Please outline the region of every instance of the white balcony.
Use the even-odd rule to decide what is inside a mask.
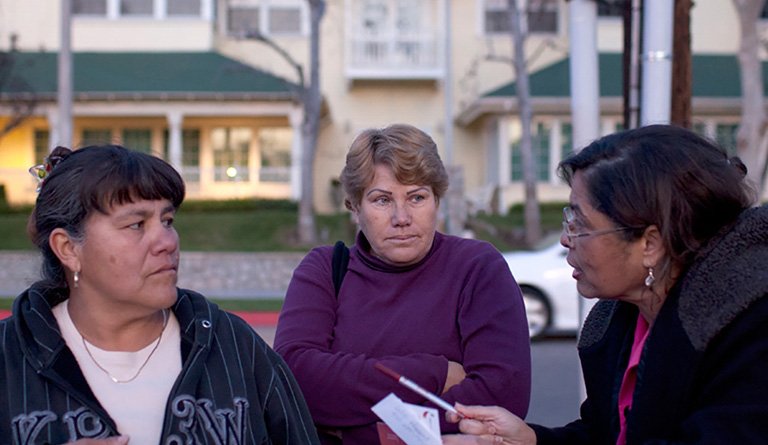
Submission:
[[[349,41],[347,71],[347,77],[352,80],[359,79],[400,79],[435,80],[443,76],[444,68],[442,58],[442,46],[437,40],[436,36],[422,37],[396,37],[390,38],[381,36],[376,38],[354,37]]]
[[[436,80],[442,78],[444,73],[444,26],[445,12],[442,0],[351,0],[346,3],[345,56],[345,72],[348,80]]]

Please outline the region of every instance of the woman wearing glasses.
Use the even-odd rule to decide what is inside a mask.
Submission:
[[[466,436],[445,436],[445,444],[476,443],[553,444],[683,444],[764,443],[768,433],[768,253],[768,207],[752,207],[754,193],[744,180],[746,169],[737,158],[729,158],[723,149],[685,129],[657,125],[618,133],[600,139],[562,162],[559,171],[572,188],[569,205],[564,212],[564,231],[560,242],[569,249],[568,260],[581,295],[600,299],[585,322],[578,344],[587,394],[578,419],[558,429],[529,424],[499,407],[457,407],[466,417],[459,425]]]

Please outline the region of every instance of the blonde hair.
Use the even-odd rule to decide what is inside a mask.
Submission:
[[[410,185],[417,184],[430,186],[438,201],[445,193],[449,185],[448,175],[438,153],[437,147],[433,139],[423,131],[413,126],[405,124],[396,124],[380,129],[367,129],[357,136],[351,145],[346,158],[346,164],[339,178],[346,196],[344,205],[350,210],[360,204],[364,190],[373,182],[376,165],[386,165],[391,169],[395,177],[400,183]]]

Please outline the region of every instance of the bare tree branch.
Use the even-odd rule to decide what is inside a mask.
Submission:
[[[273,40],[258,30],[249,30],[235,35],[236,38],[243,40],[255,40],[263,43],[271,48],[276,52],[297,72],[298,84],[304,91],[306,89],[306,85],[303,66],[284,49]]]

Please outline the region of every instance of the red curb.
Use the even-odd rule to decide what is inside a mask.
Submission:
[[[244,319],[248,324],[255,326],[275,326],[277,323],[279,312],[248,312],[238,311],[233,313]],[[11,316],[11,312],[7,310],[0,310],[0,320],[4,319]]]
[[[278,320],[279,312],[249,312],[233,311],[233,313],[244,319],[247,323],[253,326],[275,326]]]

